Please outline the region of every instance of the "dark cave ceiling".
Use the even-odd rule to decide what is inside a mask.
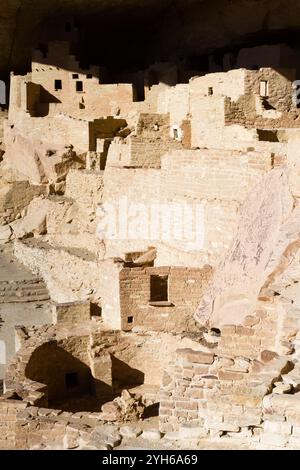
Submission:
[[[285,41],[297,41],[300,36],[300,0],[295,0],[0,0],[0,74],[4,75],[10,71],[20,72],[28,71],[32,49],[47,32],[53,37],[55,33],[55,22],[62,18],[72,16],[81,28],[83,42],[89,59],[99,62],[111,61],[125,66],[126,61],[131,66],[136,62],[152,62],[156,60],[166,60],[172,57],[179,57],[199,55],[219,49],[247,45]]]

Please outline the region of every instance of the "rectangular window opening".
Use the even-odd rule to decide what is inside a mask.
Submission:
[[[209,87],[208,90],[208,95],[211,96],[213,95],[213,87]]]
[[[56,81],[55,79],[54,86],[54,87],[56,91],[58,90],[62,90],[62,80],[57,79]]]
[[[87,74],[86,77],[88,79],[92,79],[93,77],[93,75],[91,74]]]
[[[133,316],[129,316],[127,319],[127,323],[130,324],[132,324],[134,319]]]
[[[79,78],[79,74],[74,73],[73,75],[72,73],[72,78],[74,79],[78,79]]]
[[[165,276],[157,275],[151,275],[150,278],[150,302],[169,302],[168,287],[168,276],[164,275]]]
[[[76,84],[76,91],[79,92],[83,92],[83,82],[81,81],[77,81]]]

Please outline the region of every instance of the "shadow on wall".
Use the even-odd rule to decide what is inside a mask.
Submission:
[[[144,373],[137,369],[132,368],[127,364],[119,359],[111,355],[112,365],[112,381],[113,391],[118,395],[122,390],[127,389],[133,388],[144,383]]]
[[[45,117],[49,115],[50,108],[50,104],[53,103],[59,104],[61,101],[43,87],[41,85],[40,87],[40,102],[36,105],[35,110],[35,117]]]
[[[71,412],[86,411],[100,411],[103,404],[114,399],[125,389],[133,388],[144,383],[144,373],[136,369],[132,368],[122,361],[111,355],[111,364],[112,386],[100,380],[94,378],[91,373],[90,367],[59,346],[53,341],[42,345],[34,351],[25,369],[25,376],[29,379],[47,385],[48,399],[48,407],[54,409],[58,409]]]
[[[49,408],[60,409],[73,412],[82,411],[99,411],[102,405],[107,399],[111,399],[112,395],[111,387],[93,378],[89,367],[84,363],[65,350],[59,347],[54,343],[47,343],[37,348],[32,355],[26,367],[25,374],[27,378],[47,385],[48,389],[48,404]],[[101,391],[101,395],[95,394],[95,390]]]

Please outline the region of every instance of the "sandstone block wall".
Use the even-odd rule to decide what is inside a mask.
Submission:
[[[189,84],[180,84],[168,88],[164,90],[160,93],[157,105],[159,113],[169,113],[170,117],[170,126],[176,125],[180,126],[184,120],[186,120],[190,110],[190,88]]]
[[[72,371],[78,374],[79,386],[83,386],[82,393],[96,392],[98,398],[111,398],[112,392],[118,392],[124,388],[145,384],[154,397],[162,378],[163,371],[167,364],[169,356],[174,354],[179,340],[184,347],[197,349],[202,347],[198,342],[181,335],[161,333],[151,333],[135,334],[102,330],[92,324],[85,330],[72,324],[72,335],[65,334],[71,330],[67,328],[44,327],[34,332],[27,331],[27,337],[17,355],[10,364],[5,381],[6,393],[0,400],[0,409],[4,417],[2,421],[3,433],[3,445],[6,449],[10,442],[18,448],[30,448],[44,443],[44,434],[50,425],[47,438],[51,448],[63,448],[65,444],[62,439],[68,432],[65,425],[73,425],[73,416],[77,424],[79,416],[57,409],[63,402],[64,397],[73,395],[73,391],[66,389],[65,374]],[[94,429],[100,417],[99,413],[81,412],[80,417],[88,420],[91,433]],[[18,402],[21,406],[16,410],[14,415],[6,416],[10,401],[14,405],[14,391],[17,387]],[[90,367],[91,374],[90,381],[92,388],[88,390],[87,373]],[[51,408],[51,404],[56,404],[56,410]]]
[[[101,332],[97,331],[92,334],[91,345],[91,364],[96,363],[108,353],[112,359],[112,368],[111,372],[113,382],[125,386],[131,384],[139,385],[143,384],[147,387],[152,388],[157,392],[161,384],[164,372],[170,361],[170,357],[173,357],[178,346],[179,341],[183,348],[192,348],[200,351],[203,347],[198,340],[198,338],[191,338],[187,335],[174,333],[143,331],[134,333],[132,332],[115,332],[109,331]]]
[[[190,81],[191,99],[191,105],[194,98],[194,92],[198,94],[204,96],[208,96],[210,92],[214,95],[226,96],[232,98],[230,99],[235,100],[245,93],[245,87],[246,69],[241,69],[237,70],[232,70],[226,73],[214,73],[205,75],[201,77],[192,78]],[[212,91],[209,91],[209,88],[212,88]]]
[[[187,244],[180,240],[168,240],[162,242],[160,234],[157,240],[145,240],[143,245],[140,239],[135,241],[138,245],[134,246],[134,240],[108,241],[107,246],[108,253],[113,253],[112,247],[117,250],[114,254],[121,254],[123,250],[143,249],[152,244],[158,247],[157,265],[183,265],[194,266],[208,263],[215,263],[217,257],[224,254],[224,250],[230,246],[236,225],[239,206],[264,174],[272,168],[276,160],[269,152],[204,150],[193,151],[186,150],[170,152],[162,157],[162,170],[122,169],[107,167],[104,176],[104,188],[103,201],[114,202],[118,206],[120,199],[126,195],[128,205],[142,203],[149,211],[151,204],[177,203],[203,206],[204,247],[187,248]],[[192,241],[196,240],[195,235]],[[193,255],[189,256],[192,251]]]
[[[161,429],[165,431],[176,431],[183,430],[185,426],[193,426],[199,429],[199,437],[220,435],[224,433],[233,433],[238,437],[252,437],[260,434],[263,420],[262,400],[272,390],[272,381],[283,373],[288,371],[288,361],[283,358],[275,358],[258,366],[243,356],[232,359],[228,357],[216,356],[212,353],[205,353],[182,349],[177,351],[177,360],[166,370],[161,391],[160,417]]]
[[[83,323],[89,321],[91,317],[90,304],[89,302],[77,302],[79,303],[59,304],[52,304],[52,318],[53,324],[57,324],[72,327],[72,325],[77,324]]]
[[[131,84],[112,84],[104,85],[99,83],[99,70],[96,66],[85,70],[81,69],[74,56],[69,54],[69,44],[66,42],[57,42],[49,43],[49,50],[46,58],[42,57],[40,53],[36,53],[35,61],[32,64],[32,81],[37,84],[52,95],[50,102],[54,103],[56,111],[67,113],[75,117],[81,118],[96,119],[100,116],[108,116],[116,114],[118,108],[124,116],[128,112],[133,105],[133,89]],[[55,61],[63,65],[61,67],[52,67]],[[47,103],[48,98],[42,96],[42,102]],[[79,82],[82,84],[81,89],[76,89]],[[61,81],[58,87],[55,85],[57,80]],[[68,63],[68,69],[64,68],[64,63]]]
[[[296,81],[296,70],[288,69],[281,69],[263,68],[257,71],[247,71],[245,75],[245,94],[253,94],[260,95],[260,82],[264,81],[268,82],[268,95],[267,100],[270,105],[279,111],[289,112],[293,106],[292,102],[293,92],[292,84],[295,79]]]
[[[168,200],[183,199],[187,200],[194,198],[194,194],[199,194],[204,199],[217,199],[227,201],[237,200],[241,202],[264,173],[272,169],[272,158],[270,153],[263,154],[251,151],[247,152],[232,151],[226,150],[203,150],[193,151],[185,150],[181,151],[171,152],[162,158],[162,196]]]
[[[67,114],[60,113],[55,116],[55,120],[53,117],[29,117],[31,116],[18,108],[14,113],[10,114],[9,120],[5,127],[5,142],[12,145],[10,135],[18,134],[31,143],[36,141],[48,146],[50,150],[54,150],[63,148],[67,145],[73,144],[75,152],[80,154],[86,152],[89,148],[89,121],[84,119],[76,119]],[[12,125],[14,126],[13,131],[8,127]]]
[[[158,138],[132,137],[131,140],[131,159],[129,165],[134,167],[151,168],[160,168],[161,164],[161,157],[171,149],[169,148],[181,148],[180,143],[175,141],[170,141],[170,139],[164,140]]]
[[[161,157],[171,149],[182,148],[181,143],[170,135],[170,119],[169,114],[147,114],[141,113],[134,133],[123,140],[114,141],[111,146],[108,153],[108,161],[110,165],[140,168],[160,168],[161,164]]]
[[[179,332],[184,331],[192,331],[195,326],[193,315],[197,304],[197,299],[201,298],[204,292],[212,273],[211,268],[207,266],[202,269],[190,268],[176,268],[160,267],[154,268],[150,267],[144,268],[124,268],[120,273],[120,312],[122,324],[121,325],[122,329],[129,330],[135,327],[157,331]],[[162,276],[168,277],[168,296],[166,303],[154,302],[151,298],[151,275]]]
[[[18,398],[13,396],[8,400],[4,400],[0,397],[0,448],[5,449],[12,449],[16,448],[16,437],[17,417],[18,413],[22,412],[27,406],[27,403],[23,403],[16,399]]]

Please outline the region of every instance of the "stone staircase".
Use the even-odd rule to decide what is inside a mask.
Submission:
[[[48,301],[50,298],[46,285],[41,277],[37,274],[35,274],[23,265],[17,261],[13,254],[13,248],[12,244],[1,246],[0,253],[0,304],[11,303],[39,302]]]

